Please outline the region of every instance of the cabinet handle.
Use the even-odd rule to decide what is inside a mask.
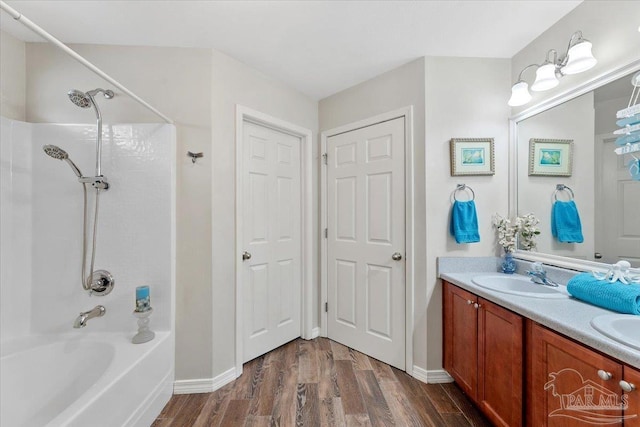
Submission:
[[[628,381],[621,380],[619,383],[620,387],[627,393],[629,393],[635,390],[636,388],[636,386],[632,383],[626,382]]]
[[[474,302],[471,300],[467,300],[467,304],[470,305]]]
[[[481,307],[481,304],[475,303],[474,304],[474,308],[475,308],[477,309]]]
[[[611,379],[613,376],[612,374],[606,371],[602,370],[598,370],[597,373],[598,375],[601,379],[606,381]]]

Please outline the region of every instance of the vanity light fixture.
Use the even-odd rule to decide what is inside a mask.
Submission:
[[[559,84],[559,79],[565,75],[576,74],[587,70],[593,67],[597,62],[591,51],[593,43],[583,38],[581,31],[577,31],[571,36],[566,55],[559,60],[556,49],[549,50],[544,63],[540,64],[531,64],[525,67],[520,73],[518,77],[518,81],[512,86],[512,94],[508,102],[509,107],[520,106],[529,102],[532,98],[528,89],[528,85],[523,78],[523,73],[530,68],[536,67],[536,76],[535,80],[531,86],[531,90],[536,91],[543,91],[551,89],[555,87]],[[548,58],[553,53],[553,59]]]

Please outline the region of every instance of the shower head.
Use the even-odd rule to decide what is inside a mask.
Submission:
[[[68,153],[59,147],[58,147],[54,145],[44,145],[43,148],[46,154],[53,158],[61,160],[65,160],[68,159]]]
[[[75,89],[68,92],[68,95],[72,103],[79,107],[84,108],[88,108],[95,104],[92,97],[99,93],[103,93],[103,95],[106,99],[110,99],[114,97],[114,92],[110,90],[106,90],[99,88],[93,90],[85,92],[80,91]]]
[[[89,108],[92,104],[92,99],[85,93],[78,90],[72,90],[68,92],[69,99],[77,106],[83,108]]]
[[[106,99],[110,99],[114,97],[114,92],[111,90],[106,90],[101,88],[97,88],[86,92],[87,93],[75,89],[68,92],[69,99],[77,106],[83,108],[88,108],[92,105],[96,115],[97,130],[96,135],[96,171],[95,176],[102,176],[101,166],[102,148],[102,117],[98,105],[93,98],[99,93],[102,93]]]
[[[66,161],[72,169],[77,177],[80,178],[82,177],[82,173],[72,160],[69,157],[67,152],[59,147],[52,145],[46,145],[42,147],[46,154],[55,159],[62,160]]]

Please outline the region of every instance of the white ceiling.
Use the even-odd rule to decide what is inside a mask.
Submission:
[[[138,0],[116,1],[8,0],[8,4],[65,43],[76,43],[214,48],[290,85],[314,99],[320,99],[422,56],[442,56],[510,58],[579,4],[582,0],[413,1],[166,1]],[[38,37],[21,29],[6,13],[2,13],[0,24],[4,30],[27,41],[40,41]]]

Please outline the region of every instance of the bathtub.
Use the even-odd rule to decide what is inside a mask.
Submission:
[[[149,427],[171,396],[173,381],[173,341],[169,332],[156,332],[155,339],[147,343],[135,345],[130,342],[130,337],[121,333],[87,333],[83,330],[79,333],[56,336],[36,336],[3,345],[0,360],[0,425],[4,427],[80,426],[105,427],[134,426]]]

